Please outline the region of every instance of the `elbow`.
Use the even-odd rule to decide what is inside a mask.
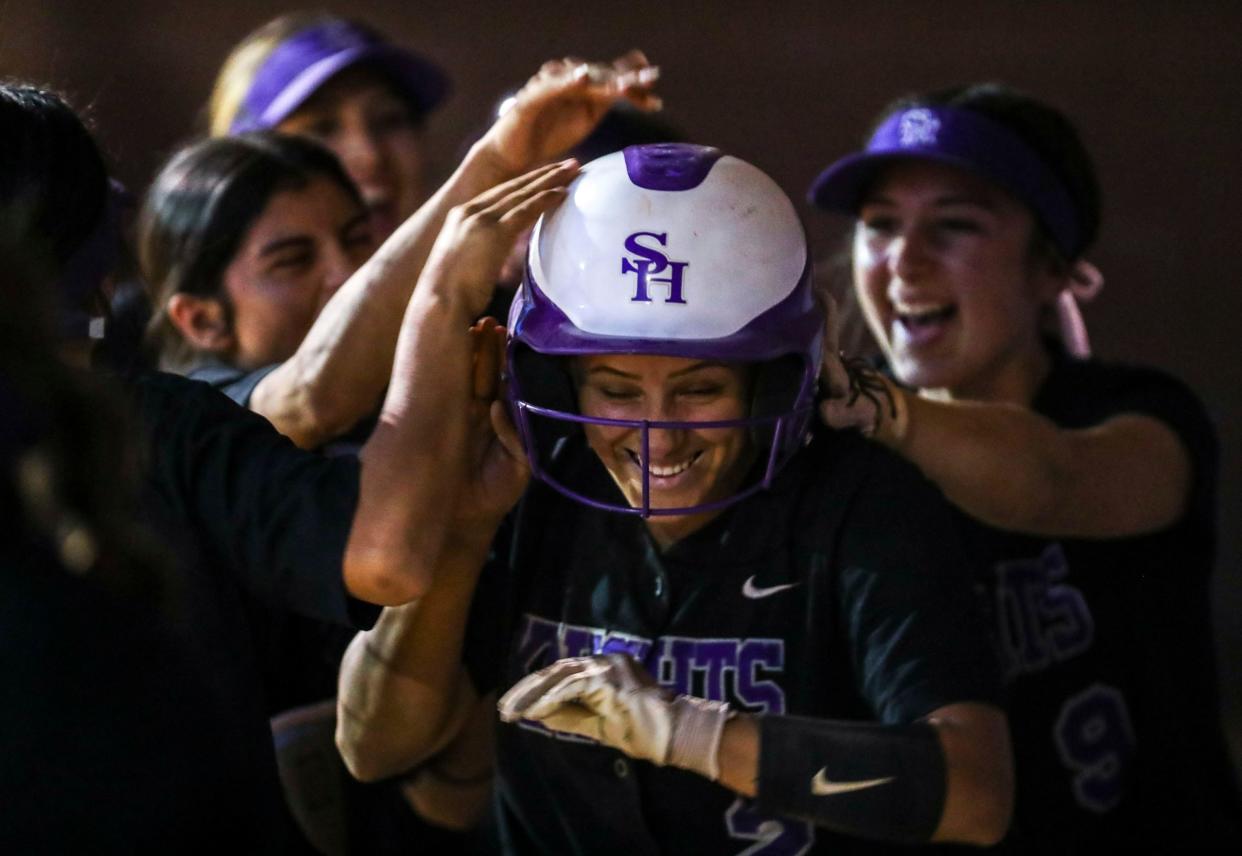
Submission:
[[[356,735],[349,735],[345,727],[338,725],[336,736],[336,745],[348,771],[352,777],[361,782],[370,783],[382,780],[398,774],[409,768],[392,763],[392,758],[379,747],[367,745],[368,741],[357,739]]]
[[[978,800],[974,808],[973,817],[968,833],[963,838],[964,843],[986,847],[996,845],[1005,837],[1011,823],[1013,807],[1013,792],[1011,783],[1007,789],[999,789],[992,794]]]
[[[382,606],[400,606],[411,602],[423,596],[430,587],[430,575],[420,571],[418,565],[374,560],[368,561],[355,559],[351,561],[347,555],[344,572],[346,588],[353,597],[366,602]]]
[[[348,592],[359,600],[383,606],[398,606],[409,603],[425,595],[431,585],[435,561],[429,557],[429,550],[415,548],[402,537],[366,537],[365,533],[357,532],[352,534],[343,559],[343,575]]]

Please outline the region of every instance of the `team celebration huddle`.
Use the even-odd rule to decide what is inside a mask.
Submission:
[[[108,153],[69,98],[29,82],[0,83],[0,254],[4,273],[0,376],[5,666],[11,677],[0,761],[0,849],[7,853],[212,853],[831,854],[966,845],[1022,854],[1242,848],[1242,804],[1219,715],[1209,592],[1216,536],[1218,440],[1203,403],[1166,372],[1094,358],[1078,305],[1104,284],[1088,257],[1101,227],[1101,187],[1075,125],[1041,97],[988,81],[893,97],[853,151],[822,151],[823,169],[794,190],[820,217],[852,227],[835,301],[793,201],[764,164],[690,136],[665,119],[660,65],[637,49],[611,60],[552,58],[505,98],[438,188],[426,163],[426,121],[451,90],[443,69],[357,20],[298,12],[260,26],[221,65],[202,135],[171,154],[145,190],[113,181]],[[840,320],[860,316],[873,348],[844,352]]]

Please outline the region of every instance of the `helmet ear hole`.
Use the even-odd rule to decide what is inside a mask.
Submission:
[[[758,364],[754,379],[751,400],[751,417],[777,416],[792,410],[798,400],[803,380],[803,359],[797,355],[791,354]]]
[[[512,372],[525,403],[559,412],[579,413],[578,401],[569,358],[542,354],[527,347],[516,347],[512,353]],[[545,460],[549,460],[558,443],[581,429],[575,423],[562,420],[531,416],[527,420],[537,454]]]
[[[771,452],[775,444],[777,460],[783,462],[800,447],[805,420],[797,418],[782,425],[780,436],[776,436],[778,423],[776,417],[788,417],[800,401],[805,370],[804,358],[791,354],[758,364],[754,378],[751,399],[751,418],[772,417],[770,421],[758,422],[752,430],[752,439],[758,449]]]

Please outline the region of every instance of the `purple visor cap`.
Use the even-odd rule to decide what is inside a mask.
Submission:
[[[403,96],[408,97],[418,111],[425,113],[437,106],[448,94],[450,85],[447,77],[437,66],[409,51],[386,42],[367,30],[347,21],[336,20],[300,31],[278,45],[259,68],[230,128],[232,134],[273,128],[289,116],[329,80],[341,72],[360,63],[370,63],[388,77]]]
[[[1085,243],[1079,211],[1063,182],[1037,152],[1007,128],[972,110],[940,106],[912,108],[896,112],[885,120],[873,134],[864,151],[849,155],[828,166],[815,180],[808,193],[809,202],[819,207],[851,215],[856,214],[868,187],[883,167],[901,159],[918,159],[947,164],[981,176],[996,183],[1031,208],[1065,258],[1075,259]]]

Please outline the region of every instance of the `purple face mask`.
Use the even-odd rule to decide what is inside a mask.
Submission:
[[[802,444],[789,439],[804,436],[811,414],[810,404],[780,414],[716,421],[673,421],[625,420],[585,416],[577,413],[536,405],[524,400],[517,382],[511,378],[511,406],[533,475],[569,498],[597,509],[640,516],[646,518],[708,512],[725,508],[761,490],[769,488],[784,465]],[[652,508],[650,461],[650,431],[655,430],[698,430],[731,428],[748,430],[755,442],[763,442],[760,452],[764,455],[762,474],[748,485],[721,499],[684,507]],[[642,495],[638,506],[591,496],[557,478],[550,466],[559,449],[556,444],[548,448],[538,437],[536,422],[539,418],[561,423],[562,437],[567,436],[564,425],[579,427],[590,425],[638,430],[642,464]]]
[[[1031,147],[1006,127],[972,110],[941,106],[920,106],[896,112],[887,118],[873,134],[864,151],[844,157],[826,168],[813,183],[807,196],[818,207],[855,215],[868,186],[886,165],[902,159],[928,160],[957,167],[994,181],[1032,209],[1064,258],[1072,260],[1084,249],[1085,237],[1078,209],[1061,179]]]
[[[259,68],[230,127],[230,133],[236,134],[273,128],[286,119],[329,80],[348,68],[364,63],[374,67],[384,74],[411,103],[421,116],[439,104],[449,92],[449,80],[439,68],[411,52],[387,43],[365,28],[344,20],[332,20],[298,32],[278,45]]]

